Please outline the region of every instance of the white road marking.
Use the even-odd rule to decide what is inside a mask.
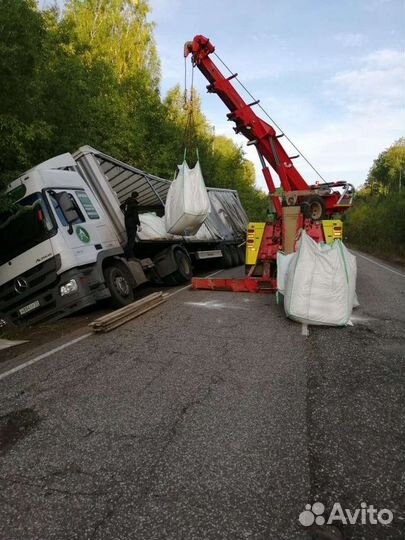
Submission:
[[[191,284],[189,285],[187,285],[173,292],[168,294],[168,297],[175,295],[184,290],[189,289],[191,288]],[[223,271],[223,269],[221,269],[207,276],[203,276],[207,278],[208,278],[212,277],[217,274]]]
[[[365,256],[361,254],[356,251],[354,251],[356,255],[357,256],[361,257],[366,260],[380,267],[389,271],[402,277],[405,277],[405,274],[404,274],[393,269],[385,265],[379,263],[370,258]]]
[[[350,320],[353,322],[363,323],[367,323],[371,321],[377,320],[379,320],[373,317],[366,317],[354,315],[352,315]]]
[[[223,302],[218,302],[214,300],[207,300],[209,301],[201,302],[184,302],[184,305],[194,306],[195,307],[200,307],[210,309],[228,309],[241,310],[245,310],[249,309],[247,307],[235,305]]]
[[[94,334],[91,332],[67,342],[62,345],[55,348],[34,358],[7,371],[1,374],[0,375],[0,380],[1,380],[35,363],[77,343]],[[188,286],[183,287],[168,295],[168,297],[172,296],[178,293],[191,287],[191,285],[186,285]],[[208,278],[213,276],[224,270],[221,269],[207,276]]]
[[[4,379],[10,375],[19,371],[49,356],[83,340],[93,334],[91,333],[87,333],[66,343],[36,357],[26,362],[15,367],[10,370],[0,374],[0,380]]]

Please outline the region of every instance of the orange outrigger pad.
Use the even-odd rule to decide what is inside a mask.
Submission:
[[[197,289],[210,290],[219,290],[235,292],[249,292],[256,293],[260,292],[269,293],[275,293],[277,289],[276,283],[276,279],[264,277],[247,277],[243,278],[217,278],[213,279],[209,278],[192,278],[192,289],[197,290]]]

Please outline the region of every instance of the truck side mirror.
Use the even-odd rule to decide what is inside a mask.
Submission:
[[[73,229],[72,224],[80,218],[80,216],[69,193],[63,192],[55,194],[58,204],[69,226],[68,233],[71,234],[73,233]]]

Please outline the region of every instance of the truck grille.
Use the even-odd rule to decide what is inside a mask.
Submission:
[[[21,323],[26,324],[30,322],[34,322],[39,319],[44,320],[43,312],[47,312],[56,306],[56,301],[53,294],[58,278],[56,271],[57,269],[57,262],[55,257],[49,259],[11,280],[0,287],[0,313],[4,314],[12,323],[16,324]],[[24,315],[20,315],[19,310],[35,301],[39,301],[40,306]]]

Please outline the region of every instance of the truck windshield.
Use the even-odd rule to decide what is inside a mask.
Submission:
[[[54,227],[46,205],[40,193],[34,193],[18,201],[17,204],[20,208],[16,211],[10,212],[5,212],[0,214],[0,265],[5,263],[50,237],[50,233]]]

